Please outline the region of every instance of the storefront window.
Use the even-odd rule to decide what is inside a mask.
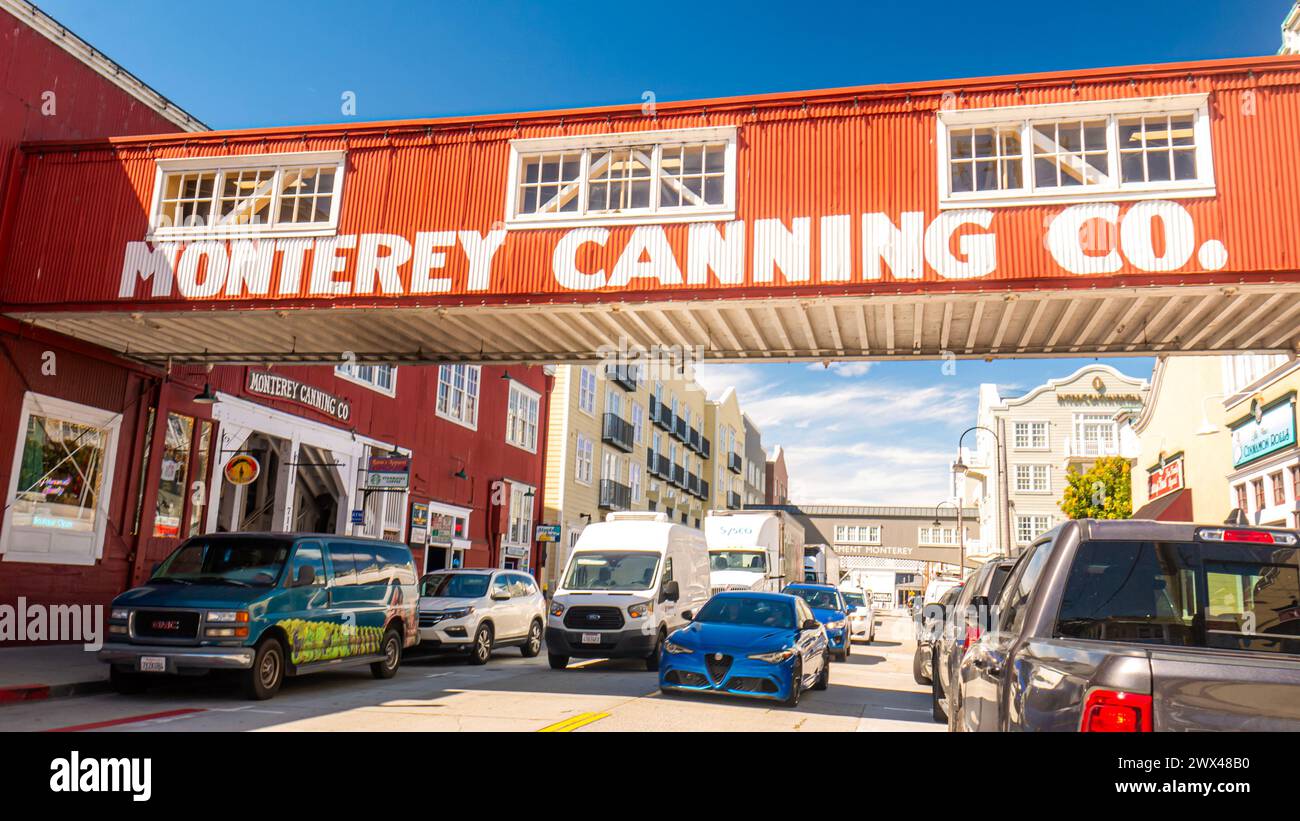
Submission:
[[[208,421],[201,421],[200,426],[200,433],[195,452],[194,490],[191,501],[191,508],[188,535],[193,536],[203,532],[203,517],[208,496],[205,481],[208,471],[213,425]]]
[[[192,417],[172,413],[168,414],[153,530],[153,537],[180,537],[181,519],[184,508],[194,421]]]
[[[18,481],[13,503],[13,524],[17,526],[83,533],[95,531],[107,446],[110,438],[108,430],[42,415],[31,414],[23,437]]]

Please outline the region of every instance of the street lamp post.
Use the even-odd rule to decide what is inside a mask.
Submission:
[[[962,449],[965,436],[976,430],[983,430],[993,437],[996,447],[994,471],[994,480],[999,486],[998,494],[1001,498],[1002,518],[1006,519],[1007,489],[1001,487],[1002,475],[1003,471],[1001,462],[1002,442],[995,432],[986,426],[974,425],[967,429],[959,436],[958,445],[958,457],[952,468],[954,473],[963,475],[969,470],[962,460]],[[963,575],[964,575],[965,541],[964,530],[962,526],[962,505],[958,504],[958,534]],[[959,497],[964,503],[964,488]]]
[[[954,502],[945,500],[940,502],[935,508],[935,519],[933,523],[934,528],[941,530],[942,526],[939,516],[939,511],[942,506],[946,504],[952,504],[956,511],[956,524],[959,542],[959,578],[964,579],[965,574],[964,555],[964,540],[962,536],[962,529],[963,521],[962,517],[963,507],[960,502]]]

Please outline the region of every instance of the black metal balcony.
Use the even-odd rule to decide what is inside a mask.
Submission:
[[[626,452],[631,452],[633,448],[633,425],[616,414],[608,412],[604,414],[602,436],[602,442],[609,444]]]
[[[730,490],[727,495],[727,499],[728,507],[732,509],[740,509],[742,506],[741,497],[739,493]]]
[[[606,378],[628,391],[635,391],[638,385],[638,369],[636,365],[620,364],[607,364],[605,370]]]
[[[698,497],[700,493],[700,477],[694,473],[689,473],[687,479],[687,485],[686,489],[688,493]]]
[[[627,485],[611,480],[604,479],[600,481],[599,507],[605,509],[613,511],[620,511],[629,509],[631,505],[631,489]]]
[[[731,452],[728,456],[727,466],[730,471],[738,475],[743,472],[743,460],[739,453]]]
[[[686,445],[698,453],[701,451],[701,441],[702,437],[699,428],[689,428]]]
[[[673,484],[679,488],[685,489],[686,485],[686,478],[687,474],[684,466],[672,464],[672,476],[671,480]]]
[[[701,436],[701,444],[700,453],[703,458],[708,459],[711,453],[711,441],[706,437]]]
[[[701,479],[700,486],[699,498],[707,503],[709,502],[710,496],[710,485],[708,481]]]
[[[660,454],[657,456],[658,464],[658,469],[657,474],[662,478],[671,482],[672,476],[672,464],[667,456]]]
[[[653,474],[656,472],[657,464],[656,454],[652,448],[647,450],[646,457],[646,467],[648,473]]]
[[[676,419],[674,428],[672,432],[675,437],[684,443],[688,441],[688,426],[685,417],[679,415]]]
[[[650,409],[650,416],[655,425],[666,431],[671,433],[674,428],[674,416],[670,406],[655,402],[652,397]]]

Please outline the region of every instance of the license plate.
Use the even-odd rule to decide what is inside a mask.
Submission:
[[[597,644],[601,643],[601,635],[598,633],[583,633],[580,641],[584,644]]]
[[[156,656],[146,656],[139,659],[139,670],[142,672],[166,672],[167,668],[166,657]]]

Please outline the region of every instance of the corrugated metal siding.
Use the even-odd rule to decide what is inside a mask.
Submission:
[[[1221,239],[1229,250],[1226,274],[1274,273],[1294,280],[1300,240],[1290,221],[1300,203],[1300,177],[1290,140],[1300,129],[1300,59],[1262,58],[1229,74],[1209,63],[1152,77],[1143,69],[1063,74],[1015,81],[956,81],[903,95],[889,89],[795,95],[661,108],[658,118],[631,118],[621,110],[461,123],[442,122],[204,134],[178,139],[118,140],[107,146],[30,148],[26,158],[22,196],[13,226],[0,301],[11,308],[97,304],[125,308],[116,296],[125,245],[145,235],[156,158],[345,148],[349,159],[339,231],[346,233],[476,230],[483,233],[503,218],[509,141],[514,138],[726,125],[739,127],[737,213],[752,238],[755,219],[812,217],[812,279],[803,285],[848,294],[862,287],[857,219],[865,212],[883,212],[896,222],[903,211],[923,211],[927,222],[938,214],[934,114],[941,104],[969,108],[1210,92],[1218,197],[1179,201],[1194,217],[1198,241]],[[991,229],[998,238],[998,270],[976,283],[945,281],[927,266],[924,281],[954,287],[1083,287],[1144,273],[1127,263],[1114,277],[1067,277],[1042,242],[1046,223],[1063,205],[996,208]],[[492,297],[594,299],[597,294],[564,290],[552,274],[552,250],[568,229],[512,230],[494,265]],[[818,217],[847,213],[854,221],[854,273],[852,282],[819,284]],[[484,299],[485,295],[466,291],[464,254],[457,247],[448,253],[451,295],[395,298],[405,305]],[[583,270],[612,269],[633,229],[619,225],[606,247],[584,246],[578,260]],[[718,283],[649,286],[635,281],[618,296],[634,299],[677,292],[717,292]],[[393,297],[311,297],[305,274],[296,297],[308,304],[362,305],[391,303]],[[663,227],[680,267],[685,269],[687,225]],[[789,283],[756,284],[749,270],[742,296],[790,293]],[[1196,256],[1172,276],[1200,271]],[[895,320],[914,323],[909,311]],[[1244,103],[1254,94],[1254,114]],[[222,303],[224,297],[188,305]],[[356,258],[348,253],[348,276]]]

